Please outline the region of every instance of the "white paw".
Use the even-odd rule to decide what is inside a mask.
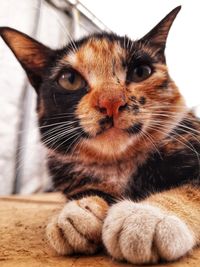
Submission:
[[[101,243],[101,238],[103,219],[105,218],[107,210],[107,205],[104,200],[103,200],[98,197],[87,197],[80,200],[75,200],[70,202],[66,204],[60,214],[54,218],[52,220],[47,226],[46,230],[48,239],[51,245],[59,254],[64,255],[69,255],[75,253],[92,254],[96,252]]]
[[[193,247],[195,242],[193,235],[184,222],[177,217],[172,215],[169,215],[152,205],[136,203],[126,200],[128,201],[122,201],[114,205],[110,208],[107,216],[104,222],[102,234],[104,244],[110,255],[119,260],[126,260],[129,262],[136,264],[155,263],[159,261],[160,259],[170,261],[177,259],[185,254]]]

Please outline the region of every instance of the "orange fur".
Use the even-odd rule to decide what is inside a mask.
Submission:
[[[164,192],[153,195],[152,195],[146,200],[144,202],[150,203],[161,208],[169,213],[177,216],[183,220],[189,227],[192,231],[195,236],[197,244],[198,243],[200,242],[200,226],[199,222],[200,214],[200,206],[199,208],[200,198],[199,189],[189,185],[186,185],[181,187]]]

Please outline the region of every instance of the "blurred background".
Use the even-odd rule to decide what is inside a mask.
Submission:
[[[195,107],[197,114],[200,114],[198,107],[200,103],[199,92],[200,33],[198,29],[200,24],[200,2],[196,0],[125,0],[121,1],[111,0],[19,0],[0,0],[0,26],[7,26],[12,27],[25,33],[53,48],[59,48],[66,44],[71,38],[76,39],[87,34],[104,30],[116,32],[121,35],[126,34],[133,39],[140,38],[152,28],[168,13],[175,7],[181,4],[182,9],[174,23],[168,39],[166,53],[168,66],[172,77],[176,82],[190,107]],[[36,94],[29,84],[21,67],[11,52],[2,40],[0,40],[0,195],[13,194],[27,194],[41,192],[49,189],[50,185],[46,163],[45,151],[39,140],[35,108]]]

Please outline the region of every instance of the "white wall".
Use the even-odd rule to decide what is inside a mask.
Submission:
[[[0,38],[0,194],[10,194],[13,190],[16,169],[16,152],[18,139],[19,135],[18,131],[21,117],[25,115],[28,117],[25,135],[25,139],[20,148],[20,152],[24,152],[19,164],[22,168],[20,187],[19,193],[27,193],[36,192],[44,189],[48,183],[47,172],[45,162],[45,153],[39,141],[35,110],[35,103],[36,95],[33,89],[29,86],[27,88],[27,81],[23,70],[10,50]],[[52,47],[59,47],[65,43],[68,38],[66,33],[69,26],[62,14],[58,13],[42,2],[42,6],[40,10],[40,0],[5,0],[7,1],[0,0],[0,26],[9,26],[33,36],[36,27],[38,11],[40,11],[40,22],[34,37]],[[24,89],[28,90],[28,102],[25,104],[31,108],[26,114],[22,114],[23,110],[22,101]]]
[[[7,194],[12,192],[14,180],[17,139],[18,137],[16,133],[20,122],[20,100],[22,96],[23,89],[26,83],[25,76],[23,71],[14,57],[2,40],[0,40],[0,194]],[[31,35],[34,27],[33,22],[36,15],[37,0],[32,0],[30,6],[30,1],[19,1],[22,3],[16,7],[16,0],[9,0],[7,1],[1,1],[0,6],[0,25],[14,27]]]

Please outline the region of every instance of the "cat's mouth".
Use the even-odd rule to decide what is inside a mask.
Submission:
[[[120,128],[119,125],[114,123],[112,118],[106,118],[103,120],[101,120],[100,125],[101,126],[99,131],[97,132],[95,137],[103,137],[109,139],[116,138],[120,135],[135,135],[141,132],[143,127],[143,123],[139,122],[134,123],[128,127],[126,128]]]
[[[96,136],[97,136],[112,129],[116,127],[114,123],[114,121],[113,117],[106,116],[106,117],[101,119],[100,121],[99,119],[99,125],[100,129],[99,130],[96,134]]]
[[[123,133],[124,130],[120,128],[116,121],[115,121],[113,117],[110,117],[106,116],[106,117],[100,120],[99,123],[100,128],[99,129],[96,134],[96,136],[104,136],[109,138],[110,137],[118,135]]]
[[[124,133],[132,135],[137,134],[141,132],[143,127],[143,123],[139,122],[136,122],[129,126],[125,128],[120,128],[120,125],[114,121],[113,117],[108,117],[101,119],[99,122],[100,129],[99,130],[96,134],[96,136],[103,135],[113,135],[120,134]]]

